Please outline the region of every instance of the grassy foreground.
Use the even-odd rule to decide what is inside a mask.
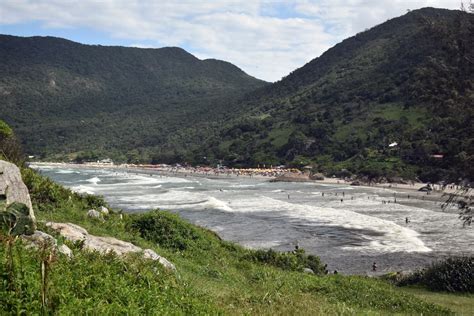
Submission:
[[[404,288],[405,292],[412,294],[428,302],[431,302],[450,309],[457,314],[462,315],[472,315],[474,312],[474,294],[456,294],[443,292],[441,293],[429,291],[423,288],[419,287],[407,287],[409,288]]]
[[[48,249],[28,250],[19,240],[3,235],[1,240],[0,255],[2,262],[0,266],[0,305],[6,314],[37,314],[42,312],[57,314],[128,314],[132,315],[155,314],[295,314],[301,315],[332,314],[404,314],[444,315],[453,313],[447,308],[433,304],[439,300],[410,294],[381,280],[356,276],[329,275],[312,275],[301,272],[304,267],[310,266],[316,271],[321,271],[321,265],[316,257],[306,256],[303,252],[280,254],[274,252],[248,250],[232,243],[226,242],[210,231],[190,224],[170,213],[159,211],[138,215],[111,213],[104,221],[87,219],[87,209],[105,204],[100,198],[89,196],[80,196],[41,177],[30,170],[24,168],[23,177],[30,190],[38,221],[48,220],[77,223],[93,234],[116,237],[156,251],[174,263],[177,269],[176,273],[164,270],[158,263],[140,259],[138,255],[125,258],[81,251],[81,244],[68,244],[73,250],[75,256],[72,260],[61,255],[51,256]],[[47,231],[43,224],[39,223],[40,229]],[[41,274],[41,265],[46,273]]]

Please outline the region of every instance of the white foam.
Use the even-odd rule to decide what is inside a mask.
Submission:
[[[94,194],[95,192],[94,188],[93,188],[89,186],[81,185],[77,185],[79,186],[75,186],[71,187],[71,190],[75,192],[80,193]]]
[[[312,221],[316,226],[326,226],[341,227],[354,230],[360,230],[360,232],[354,232],[360,235],[370,242],[364,246],[346,246],[345,249],[363,249],[381,252],[395,252],[399,251],[414,252],[428,252],[432,250],[426,247],[416,231],[400,226],[393,222],[381,219],[376,217],[358,213],[345,209],[330,207],[321,207],[306,205],[294,204],[281,200],[277,200],[263,196],[260,196],[251,198],[233,201],[232,205],[235,210],[243,212],[281,212],[287,217],[300,220],[305,219],[309,225]],[[365,233],[371,231],[376,234]]]
[[[101,179],[97,177],[92,177],[94,178],[87,179],[86,181],[94,184],[97,185],[97,183],[101,181]]]
[[[206,200],[208,201],[203,202],[201,205],[207,208],[221,210],[229,212],[233,212],[234,210],[225,202],[213,197],[210,197]]]
[[[58,174],[78,174],[79,172],[74,170],[66,169],[60,169],[55,172]]]

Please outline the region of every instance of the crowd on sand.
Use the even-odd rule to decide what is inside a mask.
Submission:
[[[338,184],[372,186],[386,188],[422,191],[429,195],[431,193],[456,193],[459,189],[467,187],[454,184],[441,183],[435,184],[429,184],[411,181],[367,181],[362,178],[347,178],[325,177],[321,174],[312,174],[307,167],[304,171],[294,168],[288,168],[284,166],[269,166],[263,165],[256,168],[231,168],[223,166],[212,167],[206,166],[191,166],[176,164],[172,165],[164,164],[124,164],[116,165],[112,163],[107,163],[96,162],[81,164],[94,168],[113,168],[129,170],[132,169],[155,172],[164,175],[195,176],[214,177],[265,177],[270,179],[270,181],[285,182],[298,182],[315,181],[330,184]],[[36,162],[32,164],[67,165],[72,168],[75,164],[61,163],[49,163]]]
[[[128,165],[128,167],[132,167],[143,169],[153,170],[169,174],[185,174],[194,175],[217,176],[242,176],[253,177],[257,176],[262,177],[270,177],[272,178],[281,176],[287,174],[303,174],[300,170],[292,168],[284,168],[283,166],[275,167],[270,167],[244,168],[213,167],[203,166],[187,166],[176,164],[178,165],[168,165],[161,164],[157,165]]]

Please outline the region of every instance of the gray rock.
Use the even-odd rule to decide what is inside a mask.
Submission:
[[[77,225],[69,223],[61,223],[49,222],[45,225],[58,232],[69,241],[74,242],[82,241],[84,249],[92,251],[97,251],[104,254],[111,252],[113,252],[120,256],[130,253],[137,253],[143,251],[143,257],[149,259],[158,261],[161,264],[167,269],[176,270],[175,266],[165,258],[160,256],[150,249],[143,250],[139,247],[132,244],[132,243],[123,241],[112,237],[103,237],[91,235],[83,228]]]
[[[63,244],[58,247],[58,251],[63,254],[70,258],[73,258],[73,253],[72,251],[67,245]]]
[[[86,239],[88,232],[83,228],[77,225],[70,223],[61,223],[47,222],[45,226],[49,227],[58,232],[67,239],[74,242]]]
[[[143,252],[143,257],[147,259],[151,259],[152,260],[157,261],[161,264],[166,268],[173,271],[176,271],[176,267],[169,261],[165,258],[161,256],[160,256],[154,251],[150,249],[145,249]]]
[[[3,222],[12,220],[11,226],[16,226],[14,235],[25,234],[33,234],[36,228],[36,221],[28,189],[22,180],[19,168],[15,165],[6,161],[0,160],[0,211],[2,211]]]
[[[304,273],[313,274],[314,274],[314,271],[312,269],[308,268],[304,268],[303,271]]]
[[[324,180],[325,178],[323,174],[321,173],[313,173],[315,174],[311,174],[310,177],[311,180]]]
[[[23,204],[27,206],[30,212],[30,217],[35,220],[35,218],[29,193],[27,187],[23,182],[19,168],[15,165],[6,161],[0,160],[0,194],[6,195],[7,204],[12,204],[10,203],[17,202]]]
[[[104,215],[108,215],[109,213],[109,211],[106,207],[102,206],[100,208],[100,212]]]
[[[41,231],[36,231],[31,235],[22,235],[21,238],[27,243],[29,247],[42,248],[46,247],[51,249],[56,252],[60,252],[70,258],[74,257],[71,249],[67,245],[63,244],[58,247],[57,244],[57,240],[52,236],[48,234]]]
[[[48,234],[41,231],[36,230],[33,234],[29,235],[24,235],[20,237],[25,241],[31,246],[38,248],[47,247],[52,247],[56,248],[57,247],[57,243],[56,239],[52,236]]]
[[[97,211],[93,209],[92,209],[87,212],[87,216],[90,218],[100,219],[101,218],[101,214]]]

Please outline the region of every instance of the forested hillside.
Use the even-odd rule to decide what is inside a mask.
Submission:
[[[137,48],[95,46],[85,45],[58,38],[46,37],[25,38],[0,35],[0,116],[16,130],[28,153],[45,157],[63,157],[67,154],[78,155],[87,158],[110,156],[124,160],[151,159],[152,148],[162,148],[168,137],[173,135],[182,128],[199,129],[200,124],[212,122],[233,111],[237,99],[244,93],[263,86],[267,83],[249,76],[232,64],[217,60],[200,60],[180,48],[143,49]]]
[[[373,178],[400,176],[431,181],[445,179],[474,178],[474,45],[474,15],[466,12],[427,8],[407,13],[345,40],[275,84],[270,85],[249,76],[231,64],[214,60],[201,61],[179,48],[147,49],[116,47],[87,46],[56,38],[24,38],[0,36],[0,116],[14,127],[29,153],[52,159],[82,158],[91,159],[110,157],[120,161],[137,162],[187,162],[193,164],[214,164],[219,162],[235,166],[249,166],[286,164],[296,166],[312,165],[320,172],[343,175],[353,173]]]
[[[473,177],[474,155],[474,26],[474,15],[459,11],[425,8],[388,21],[345,40],[280,81],[248,95],[242,107],[249,109],[246,114],[227,121],[224,128],[201,150],[205,156],[222,158],[229,163],[247,165],[288,163],[299,166],[310,164],[327,173],[353,172],[375,178],[382,176],[402,176],[412,178],[418,176],[427,181],[445,178]]]

